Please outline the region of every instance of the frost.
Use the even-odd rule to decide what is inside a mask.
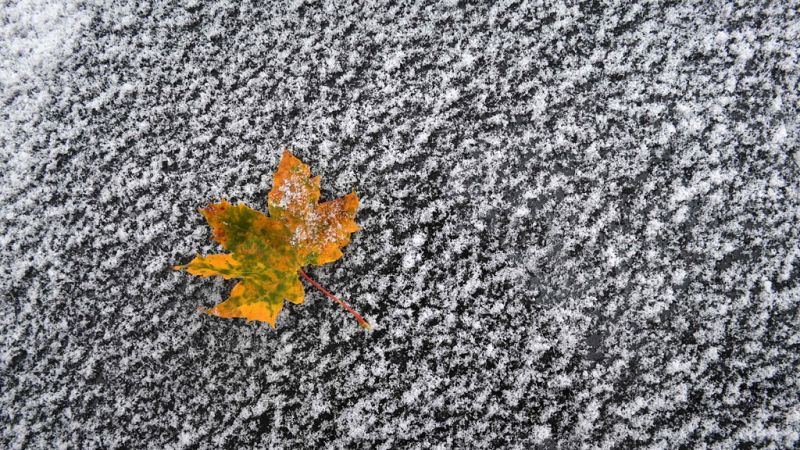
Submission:
[[[394,71],[402,66],[403,61],[406,56],[404,52],[399,51],[391,55],[385,62],[384,65],[384,70],[390,72]]]
[[[788,134],[788,133],[785,126],[784,125],[780,125],[775,131],[772,138],[772,142],[775,143],[781,143],[787,138]]]
[[[0,407],[2,448],[271,448],[798,448],[800,341],[800,101],[796,5],[786,2],[631,4],[557,2],[549,8],[520,2],[318,3],[301,0],[278,4],[182,0],[178,4],[20,0],[0,6],[0,260]],[[323,177],[322,202],[354,190],[363,200],[346,258],[312,270],[314,278],[381,326],[366,336],[329,300],[306,285],[306,307],[283,312],[275,330],[253,323],[214,320],[196,311],[226,298],[229,282],[179,277],[168,266],[218,251],[196,210],[222,198],[266,210],[271,174],[287,146]]]

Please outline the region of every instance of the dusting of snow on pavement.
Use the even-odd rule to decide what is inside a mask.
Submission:
[[[520,2],[251,2],[133,2],[9,0],[0,7],[0,448],[675,448],[798,447],[800,440],[800,33],[799,2],[554,2],[546,7]],[[275,332],[265,324],[221,319],[198,312],[224,299],[235,281],[190,277],[170,267],[218,250],[197,208],[224,198],[266,211],[271,177],[285,146],[322,176],[323,202],[355,190],[362,200],[357,219],[361,227],[341,260],[308,273],[363,314],[377,329],[368,334],[341,308],[307,285],[304,305],[285,305]]]

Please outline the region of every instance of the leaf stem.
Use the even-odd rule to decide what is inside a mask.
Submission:
[[[338,298],[329,292],[320,285],[315,281],[308,276],[302,269],[299,269],[299,273],[309,282],[323,293],[334,301],[339,304],[352,314],[356,319],[361,327],[367,330],[371,330],[371,327],[367,321],[359,314],[343,301]]]

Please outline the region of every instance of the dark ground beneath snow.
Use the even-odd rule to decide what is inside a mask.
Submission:
[[[0,6],[0,296],[0,446],[7,448],[675,448],[796,447],[800,438],[800,246],[798,62],[798,2],[557,2],[546,7],[515,2],[317,3],[186,2],[161,4],[30,0]],[[223,198],[265,210],[272,175],[285,146],[322,175],[323,200],[357,190],[362,200],[357,219],[361,227],[341,260],[308,272],[367,316],[377,329],[365,334],[345,312],[308,286],[303,305],[286,305],[274,331],[265,324],[220,319],[197,312],[226,298],[233,282],[193,277],[170,269],[198,253],[218,252],[196,208]]]

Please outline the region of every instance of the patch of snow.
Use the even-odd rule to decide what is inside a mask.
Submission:
[[[7,448],[251,447],[494,448],[798,447],[799,352],[800,132],[796,23],[791,3],[581,5],[556,3],[552,8],[505,2],[290,4],[182,1],[179,5],[25,0],[0,6],[0,295],[4,300],[0,323],[0,446]],[[196,255],[220,251],[197,209],[223,197],[265,211],[273,174],[285,146],[323,177],[323,201],[355,189],[362,201],[356,220],[361,227],[336,263],[307,268],[311,276],[373,322],[374,332],[365,334],[345,310],[307,284],[304,305],[286,304],[276,326],[210,317],[201,311],[228,297],[233,281],[192,277],[170,269]]]

